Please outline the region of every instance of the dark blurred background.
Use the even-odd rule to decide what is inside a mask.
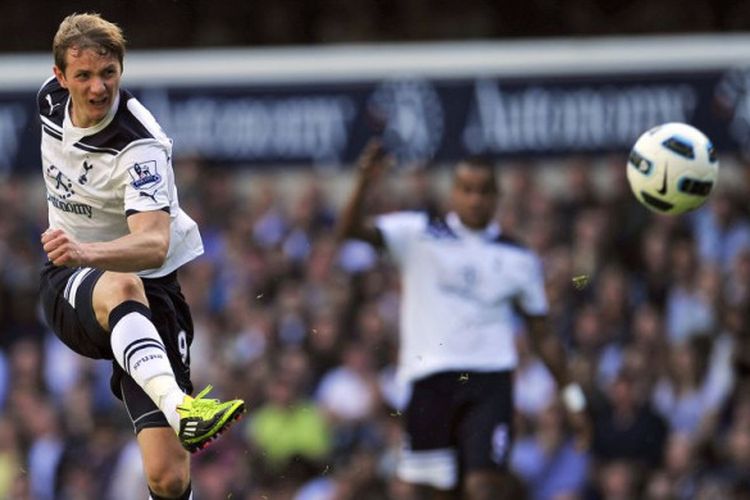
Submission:
[[[592,0],[463,1],[393,0],[259,0],[187,1],[183,0],[89,1],[0,1],[0,51],[46,51],[60,19],[71,12],[97,11],[119,23],[125,30],[132,49],[234,46],[301,45],[373,41],[412,41],[632,34],[732,31],[747,29],[750,24],[750,3],[730,0],[696,0],[688,2],[677,0],[602,1]]]

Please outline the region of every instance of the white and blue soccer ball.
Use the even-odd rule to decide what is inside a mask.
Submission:
[[[631,188],[638,201],[651,210],[661,214],[677,215],[693,210],[701,206],[708,198],[717,180],[719,164],[716,152],[712,143],[701,131],[690,125],[683,123],[672,122],[651,128],[640,136],[634,145],[628,158],[627,177]]]

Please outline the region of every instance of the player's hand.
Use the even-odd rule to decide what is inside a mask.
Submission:
[[[360,180],[368,183],[378,180],[382,175],[394,162],[392,155],[388,154],[381,141],[376,138],[371,138],[368,142],[357,160],[357,167],[360,176]]]
[[[560,395],[563,405],[566,410],[568,422],[573,432],[576,446],[580,450],[587,450],[591,445],[592,440],[593,428],[587,409],[587,404],[586,397],[578,383],[570,383],[562,390]]]
[[[85,253],[82,246],[61,229],[49,229],[41,235],[41,242],[49,260],[56,266],[79,267],[85,265]]]

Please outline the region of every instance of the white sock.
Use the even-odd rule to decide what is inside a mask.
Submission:
[[[141,309],[148,311],[146,307],[136,302],[127,302],[114,309],[110,317],[111,333],[110,341],[115,358],[120,365],[148,395],[165,415],[170,425],[175,431],[179,431],[179,416],[175,410],[186,394],[179,388],[167,356],[165,347],[154,325]],[[137,303],[141,308],[132,305]],[[111,321],[114,315],[115,321]]]
[[[165,416],[171,427],[179,432],[179,415],[177,412],[177,408],[183,401],[185,394],[178,386],[174,377],[170,375],[157,375],[148,380],[143,387],[144,391],[154,400]]]

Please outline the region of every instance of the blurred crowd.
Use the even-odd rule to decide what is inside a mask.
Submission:
[[[4,2],[0,25],[5,37],[0,38],[0,52],[33,51],[48,52],[50,39],[61,19],[70,13],[96,11],[117,22],[126,30],[130,49],[223,46],[301,45],[361,42],[487,39],[530,37],[612,35],[658,33],[702,33],[746,30],[750,7],[747,2],[692,0],[687,10],[681,0],[636,0],[625,2],[603,2],[599,0],[569,0],[554,2],[547,0],[529,0],[522,2],[491,2],[483,0],[444,0],[438,3],[422,0],[256,0],[251,2],[240,0],[223,0],[219,9],[211,0],[175,0],[168,2],[145,0],[114,2],[106,0],[69,0],[65,2]],[[169,19],[157,29],[153,29],[155,19]]]
[[[503,230],[537,251],[544,259],[553,328],[566,345],[570,369],[587,394],[595,430],[591,448],[581,450],[571,440],[552,378],[529,347],[521,320],[516,331],[520,360],[515,384],[516,441],[511,464],[532,499],[683,499],[750,498],[750,177],[743,167],[731,182],[723,182],[703,209],[682,217],[655,216],[635,202],[625,179],[624,158],[569,158],[554,167],[528,162],[498,164],[502,194],[497,216]],[[336,241],[333,230],[342,195],[324,175],[294,173],[293,190],[282,190],[277,177],[257,175],[250,190],[243,189],[237,173],[192,160],[175,164],[181,204],[200,224],[207,253],[181,270],[180,279],[194,317],[196,334],[190,361],[196,388],[211,382],[220,397],[244,397],[250,413],[210,449],[194,457],[193,484],[196,499],[298,500],[399,499],[399,484],[392,479],[400,445],[400,417],[408,392],[393,376],[398,347],[399,282],[395,267],[363,243]],[[109,362],[87,360],[69,351],[42,325],[37,302],[37,273],[43,257],[38,239],[47,222],[41,181],[12,177],[0,183],[0,499],[142,499],[147,497],[131,426],[122,407],[109,392]],[[371,201],[372,213],[403,209],[445,208],[445,168],[410,168],[394,173]]]

